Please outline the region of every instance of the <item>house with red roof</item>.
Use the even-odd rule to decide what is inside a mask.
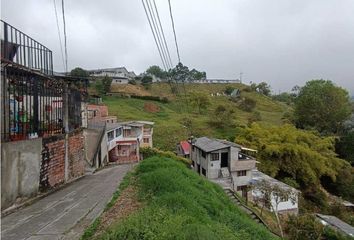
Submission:
[[[190,143],[187,141],[181,141],[181,142],[177,144],[177,152],[176,150],[177,155],[182,157],[189,158],[190,156]]]

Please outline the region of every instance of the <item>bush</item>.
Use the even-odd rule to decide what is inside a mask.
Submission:
[[[245,111],[250,112],[256,107],[256,101],[253,99],[247,97],[240,103],[239,108]]]
[[[129,80],[128,83],[132,85],[137,85],[137,82],[134,80]]]
[[[261,115],[259,111],[254,111],[250,117],[248,119],[249,124],[253,123],[254,122],[261,121],[262,119]]]
[[[169,151],[162,151],[155,148],[145,147],[140,149],[140,152],[143,156],[143,158],[148,158],[154,156],[158,156],[170,158],[174,160],[179,161],[183,163],[187,166],[190,167],[191,163],[191,160],[189,159],[178,156],[174,153]]]
[[[169,101],[170,100],[166,97],[152,96],[143,96],[135,95],[131,95],[131,98],[133,98],[147,100],[158,101],[164,103],[168,103]]]

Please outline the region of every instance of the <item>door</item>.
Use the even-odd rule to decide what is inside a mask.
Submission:
[[[224,152],[226,153],[221,153],[221,168],[226,167],[228,167],[228,152]]]

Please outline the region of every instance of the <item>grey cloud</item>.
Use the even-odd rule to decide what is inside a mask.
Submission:
[[[182,62],[190,67],[205,70],[210,78],[237,78],[240,71],[244,72],[244,80],[257,82],[266,81],[272,85],[274,91],[288,90],[295,85],[302,85],[308,80],[315,78],[330,79],[354,93],[354,16],[351,12],[354,8],[354,1],[350,0],[335,1],[331,0],[270,0],[266,1],[258,0],[171,0],[173,6],[177,35],[180,48]],[[159,56],[140,0],[108,0],[104,1],[86,0],[65,0],[66,7],[68,34],[69,68],[78,66],[89,68],[125,66],[130,70],[141,72],[151,65],[160,63]],[[55,69],[59,71],[63,70],[52,0],[33,0],[29,1],[13,0],[2,0],[2,18],[52,49],[54,53]],[[177,60],[169,16],[167,0],[156,0],[174,63],[178,61]],[[61,2],[57,0],[58,10]]]

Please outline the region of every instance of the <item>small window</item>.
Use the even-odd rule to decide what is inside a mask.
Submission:
[[[237,186],[237,191],[242,191],[246,189],[247,189],[247,185],[242,185],[244,186]]]
[[[246,176],[247,175],[247,171],[245,170],[241,170],[243,171],[237,171],[237,175],[238,177],[242,176]]]
[[[211,153],[211,159],[212,161],[216,161],[219,160],[219,153]]]
[[[108,136],[108,141],[110,141],[114,139],[114,131],[110,131],[109,133],[108,131],[107,138]]]
[[[193,160],[192,162],[192,166],[194,167],[195,166],[195,162]]]
[[[120,128],[116,129],[116,137],[117,137],[121,136],[122,132],[122,130],[123,129]]]
[[[145,143],[149,143],[149,138],[143,138],[143,142]]]
[[[202,173],[205,177],[206,175],[206,171],[203,167],[202,169]]]
[[[206,152],[202,151],[201,150],[201,154],[203,158],[206,158]]]

